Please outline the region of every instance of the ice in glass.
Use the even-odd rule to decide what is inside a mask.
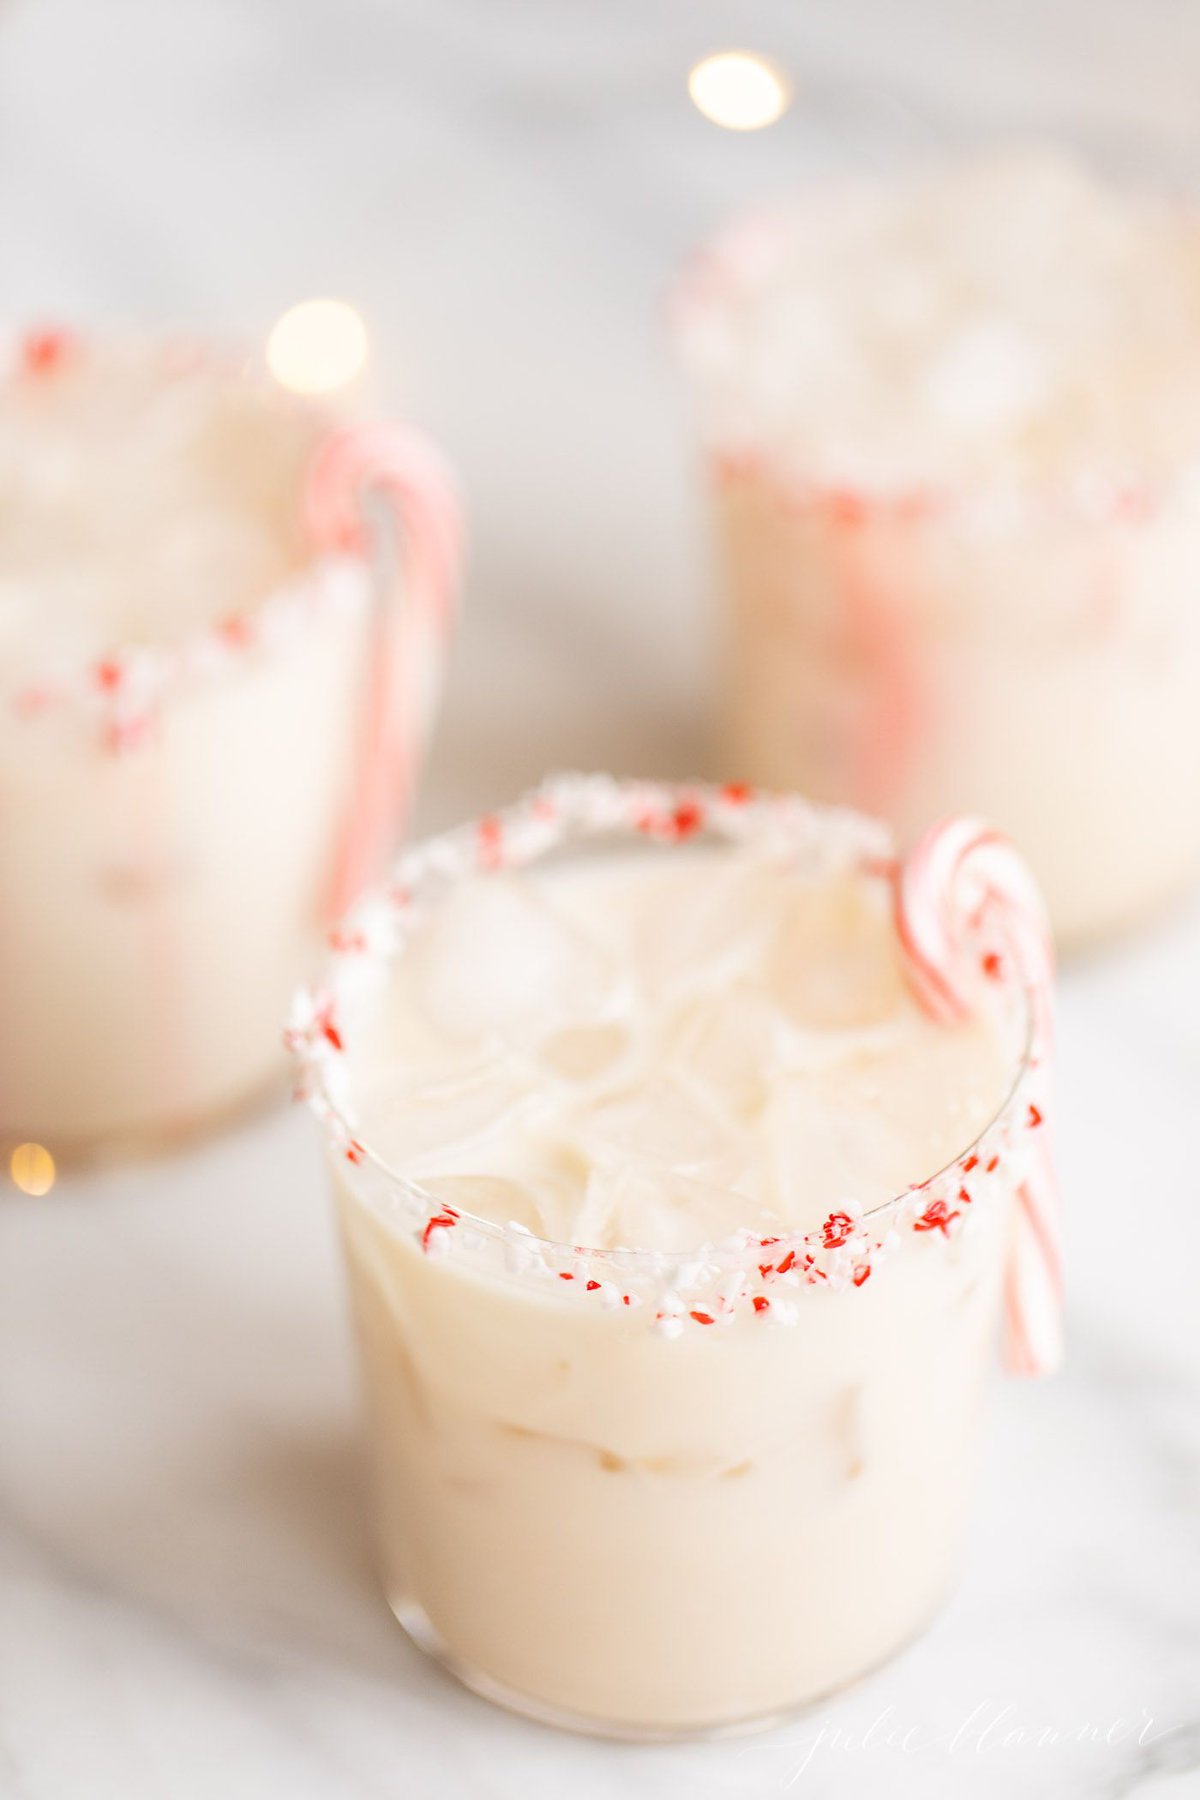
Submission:
[[[452,492],[422,445],[392,428],[347,427],[204,347],[35,332],[16,345],[0,385],[0,1113],[0,1138],[40,1140],[57,1156],[177,1133],[223,1113],[282,1076],[277,1020],[318,945],[320,928],[387,855],[432,699],[442,622],[435,601],[452,593],[454,548],[429,550],[431,528],[451,535]],[[376,582],[359,501],[370,486],[389,491],[403,541],[395,587]],[[390,715],[401,705],[411,725],[407,736]]]
[[[692,383],[710,480],[726,618],[723,694],[725,766],[740,776],[886,815],[907,844],[933,819],[968,808],[990,816],[1014,838],[1041,881],[1060,942],[1076,945],[1136,921],[1180,892],[1200,864],[1200,618],[1192,596],[1200,543],[1200,236],[1194,211],[1160,197],[1109,188],[1067,158],[1048,153],[1005,154],[905,178],[822,187],[728,230],[697,257],[677,293],[678,346]]]
[[[366,1388],[380,1566],[391,1605],[411,1633],[484,1694],[554,1722],[639,1737],[701,1731],[767,1718],[829,1692],[880,1663],[922,1628],[950,1588],[959,1559],[988,1374],[1001,1319],[1025,1356],[1042,1330],[1013,1259],[1025,1181],[1047,1128],[1043,1050],[1031,1043],[1031,991],[990,887],[977,903],[945,984],[935,943],[944,916],[904,912],[888,833],[865,820],[745,793],[576,778],[551,784],[513,811],[409,853],[390,887],[352,915],[327,984],[297,1001],[290,1034],[329,1144]]]

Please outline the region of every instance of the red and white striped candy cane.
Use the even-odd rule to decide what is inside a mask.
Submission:
[[[396,578],[381,591],[371,652],[362,768],[335,863],[329,904],[330,916],[337,918],[382,865],[407,815],[431,717],[447,640],[456,611],[465,540],[463,512],[456,480],[436,447],[417,430],[392,423],[347,426],[323,441],[309,475],[306,516],[317,544],[327,550],[365,557],[371,549],[370,499],[378,495],[395,529]]]
[[[1020,1125],[1037,1133],[1031,1171],[1019,1188],[1005,1289],[1007,1366],[1014,1373],[1033,1375],[1051,1372],[1061,1361],[1063,1296],[1060,1213],[1047,1104],[1053,1048],[1053,949],[1043,902],[1029,869],[1006,837],[981,820],[959,816],[931,826],[900,866],[895,889],[896,921],[910,982],[922,1006],[933,1017],[950,1023],[968,1016],[982,952],[989,968],[997,949],[1012,962],[1028,994],[1031,1013],[1029,1096]]]

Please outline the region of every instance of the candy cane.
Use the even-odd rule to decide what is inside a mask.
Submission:
[[[902,789],[920,741],[926,708],[922,665],[912,627],[914,588],[920,586],[920,569],[916,566],[912,527],[919,516],[919,496],[905,496],[903,502],[879,500],[863,490],[829,489],[817,498],[829,552],[858,668],[863,672],[867,706],[855,732],[853,802],[872,814],[888,815]]]
[[[986,947],[997,937],[1028,994],[1031,1012],[1029,1097],[1018,1126],[1036,1133],[1031,1171],[1019,1188],[1005,1289],[1007,1365],[1012,1372],[1031,1375],[1051,1372],[1061,1360],[1063,1291],[1059,1205],[1046,1103],[1053,1047],[1053,951],[1042,899],[1031,875],[1009,840],[983,821],[963,817],[940,822],[929,829],[900,866],[895,889],[896,924],[909,979],[920,1004],[934,1018],[952,1023],[969,1016],[981,951],[985,970],[997,971],[996,949]]]
[[[333,872],[330,915],[337,918],[380,867],[407,814],[428,730],[446,642],[455,613],[465,534],[457,483],[439,453],[420,433],[408,427],[378,424],[351,426],[333,434],[321,446],[310,473],[307,497],[308,524],[320,547],[362,557],[370,550],[369,495],[382,497],[396,532],[399,579],[381,593],[371,651],[363,763]]]

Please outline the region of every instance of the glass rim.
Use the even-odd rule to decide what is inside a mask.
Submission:
[[[352,588],[364,584],[365,559],[312,542],[307,543],[291,569],[237,611],[224,613],[183,632],[177,639],[140,641],[118,635],[99,652],[66,658],[55,668],[36,669],[0,690],[10,716],[24,722],[72,709],[98,709],[115,717],[157,706],[194,683],[235,672],[249,651],[273,653],[296,636],[311,613],[329,604],[349,604]],[[73,359],[95,344],[104,354],[131,357],[163,385],[197,374],[211,374],[218,382],[261,397],[265,407],[311,437],[314,453],[338,426],[338,411],[320,396],[296,395],[273,381],[255,352],[228,339],[179,332],[106,329],[84,333],[71,330],[40,332],[35,328],[14,336],[8,363],[0,369],[0,392],[32,377],[21,366],[20,345],[42,336],[63,337],[66,354]],[[296,492],[298,510],[303,506],[303,476]]]
[[[863,507],[914,518],[972,515],[1022,507],[1030,514],[1060,515],[1094,523],[1138,524],[1182,500],[1188,512],[1200,514],[1200,439],[1191,458],[1174,458],[1170,467],[1155,469],[1143,464],[1104,467],[1082,455],[1060,473],[968,478],[952,473],[899,477],[822,475],[771,442],[770,432],[700,430],[705,453],[719,466],[756,466],[780,492],[817,508],[849,497]],[[683,373],[696,393],[711,386],[711,375],[686,341],[696,322],[717,317],[728,304],[733,289],[761,293],[776,253],[803,229],[806,210],[862,187],[862,179],[814,177],[771,203],[735,209],[687,250],[667,289],[665,312],[667,335]],[[1188,198],[1108,181],[1136,203],[1150,202],[1170,212],[1200,236],[1200,213]],[[913,163],[916,175],[951,165],[945,156]],[[901,186],[894,179],[878,185]]]
[[[1083,526],[1131,529],[1149,524],[1175,506],[1174,518],[1200,518],[1200,441],[1195,456],[1172,473],[1146,473],[1137,469],[1103,472],[1081,461],[1076,471],[1052,478],[909,476],[895,480],[871,474],[840,478],[835,473],[808,471],[785,450],[759,440],[704,434],[703,450],[718,489],[756,480],[793,512],[825,517],[834,526],[855,527],[877,523],[911,527],[953,519],[982,529],[1051,522]]]
[[[330,935],[330,978],[322,987],[299,989],[284,1041],[302,1065],[303,1078],[297,1092],[318,1118],[328,1147],[354,1168],[368,1170],[413,1203],[414,1218],[458,1224],[489,1242],[558,1262],[605,1264],[623,1272],[655,1273],[702,1259],[727,1269],[755,1263],[768,1243],[777,1255],[835,1251],[858,1238],[859,1227],[888,1228],[906,1212],[937,1208],[937,1191],[1002,1166],[1001,1147],[1022,1109],[1036,1064],[1036,1006],[1023,974],[1006,986],[1020,1008],[1014,1071],[1000,1102],[976,1135],[940,1167],[868,1208],[848,1195],[820,1226],[762,1236],[747,1226],[726,1238],[671,1251],[633,1246],[597,1247],[542,1237],[516,1222],[498,1223],[457,1206],[449,1208],[417,1178],[395,1168],[360,1134],[334,1074],[345,1051],[340,1003],[362,996],[364,967],[377,963],[381,982],[408,938],[403,921],[418,922],[420,890],[432,880],[452,885],[473,874],[528,867],[555,853],[615,837],[662,846],[713,842],[733,847],[760,839],[782,854],[825,853],[828,871],[847,868],[888,881],[897,865],[893,841],[887,827],[856,812],[809,802],[795,795],[763,793],[740,784],[630,782],[598,774],[552,777],[512,805],[470,824],[423,841],[401,853],[386,884],[363,897]]]

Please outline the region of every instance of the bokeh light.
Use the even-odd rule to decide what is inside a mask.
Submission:
[[[19,1145],[12,1151],[10,1159],[10,1173],[15,1186],[26,1194],[39,1197],[49,1192],[54,1184],[56,1172],[53,1155],[44,1146],[35,1142],[27,1142]]]
[[[781,72],[765,59],[747,51],[726,51],[711,55],[695,65],[688,75],[688,91],[696,107],[710,121],[727,129],[745,131],[760,129],[775,122],[787,108],[790,97],[789,85]]]
[[[328,394],[346,386],[362,371],[368,356],[368,338],[365,324],[356,309],[344,301],[328,298],[314,298],[295,305],[282,315],[270,332],[267,344],[267,363],[276,380],[287,390],[304,395]]]

